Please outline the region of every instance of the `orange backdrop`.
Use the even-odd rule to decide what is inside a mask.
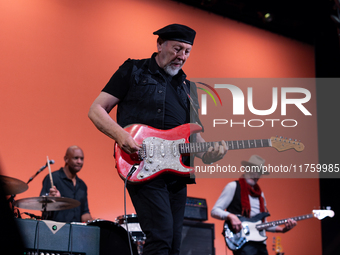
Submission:
[[[116,217],[123,214],[123,183],[114,169],[113,141],[97,131],[86,115],[89,107],[113,73],[127,58],[148,58],[156,48],[156,38],[152,32],[170,23],[181,23],[192,27],[198,32],[191,56],[185,66],[185,70],[189,77],[244,77],[251,78],[314,77],[314,47],[172,1],[146,0],[142,1],[132,0],[119,1],[105,0],[98,1],[82,0],[0,0],[0,53],[1,86],[0,101],[0,152],[3,174],[20,179],[25,182],[44,164],[47,156],[56,161],[51,169],[56,170],[64,164],[63,157],[67,146],[77,144],[85,151],[85,164],[79,175],[88,185],[90,209],[92,216],[114,221]],[[272,220],[309,213],[313,209],[319,207],[319,185],[317,179],[264,179],[259,182],[265,192]],[[321,226],[318,220],[313,219],[299,223],[297,229],[280,236],[285,254],[321,254]],[[209,212],[223,188],[232,178],[199,178],[196,185],[191,185],[188,190],[188,196],[207,198]],[[308,153],[299,154],[303,161],[312,158],[317,162],[316,116],[313,115],[312,127],[302,138],[310,138]],[[46,169],[30,183],[27,191],[16,196],[16,199],[39,196],[43,177],[48,173]],[[227,253],[221,232],[222,222],[209,217],[207,222],[215,224],[215,246],[217,255]],[[253,152],[238,153],[233,162],[237,164],[240,159],[248,159]],[[268,247],[270,254],[275,254],[271,249],[272,239],[279,234],[269,234]],[[134,210],[128,198],[127,212],[133,214]],[[254,137],[242,137],[237,139],[250,139]]]

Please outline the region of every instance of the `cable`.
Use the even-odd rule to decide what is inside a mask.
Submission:
[[[132,247],[131,242],[130,233],[128,227],[127,217],[126,208],[126,188],[128,179],[137,169],[137,164],[134,164],[131,168],[125,179],[124,184],[124,215],[125,223],[128,239],[129,246],[130,252],[131,255],[133,255]]]

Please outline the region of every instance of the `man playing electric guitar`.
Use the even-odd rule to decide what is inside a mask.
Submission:
[[[247,172],[238,180],[227,184],[214,206],[211,212],[211,216],[218,219],[225,220],[228,224],[233,233],[239,233],[242,228],[242,223],[240,219],[237,215],[241,215],[248,218],[254,217],[254,216],[267,211],[264,195],[257,183],[262,174],[270,174],[267,172],[263,171],[262,167],[266,161],[259,156],[253,154],[248,161],[242,161],[241,164],[247,169],[252,171]],[[236,246],[233,250],[234,255],[264,255],[268,254],[265,241],[248,241],[239,239],[240,242],[243,241],[243,243],[231,244]],[[284,226],[275,226],[267,228],[267,231],[274,232],[280,232],[284,233],[292,229],[296,225],[296,221],[289,219]]]
[[[197,112],[199,107],[198,102],[196,85],[188,81],[182,67],[190,55],[196,32],[192,29],[186,26],[178,24],[171,24],[152,33],[158,35],[157,44],[157,52],[147,59],[129,59],[122,64],[93,103],[89,112],[89,117],[99,130],[114,140],[126,155],[133,155],[142,150],[142,145],[138,142],[123,128],[132,124],[143,124],[159,130],[169,130],[190,122],[200,123]],[[146,239],[143,249],[143,255],[157,254],[162,255],[172,255],[179,254],[181,241],[181,236],[186,199],[186,184],[196,182],[188,177],[182,177],[172,174],[164,173],[149,181],[139,184],[127,183],[127,188],[138,217],[141,228],[146,235]],[[227,144],[223,141],[222,144],[215,143],[207,152],[196,154],[205,163],[212,163],[223,158],[227,151]],[[110,117],[109,113],[117,104],[117,122]],[[196,142],[205,142],[198,132],[195,134]],[[133,34],[128,37],[134,40]],[[136,47],[141,46],[136,41]],[[183,160],[184,165],[189,163]]]

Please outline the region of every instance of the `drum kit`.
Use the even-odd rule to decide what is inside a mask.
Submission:
[[[0,175],[0,181],[4,190],[6,196],[7,195],[18,194],[23,192],[27,190],[28,189],[28,185],[24,182],[22,181],[11,177]]]
[[[125,255],[130,255],[130,249],[133,255],[143,255],[143,247],[145,242],[146,236],[142,231],[138,222],[137,214],[130,214],[125,216],[123,215],[117,217],[115,222],[104,220],[98,219],[91,222],[87,223],[87,225],[92,226],[100,226],[100,255],[111,255],[113,250],[116,252],[113,254]]]
[[[45,165],[40,168],[34,175],[30,177],[27,183],[15,178],[2,175],[0,175],[0,182],[6,195],[10,195],[10,198],[8,200],[14,213],[14,207],[33,210],[38,210],[42,212],[42,220],[46,216],[48,211],[54,211],[70,209],[74,208],[80,205],[80,202],[74,199],[62,197],[53,197],[47,196],[37,197],[25,198],[15,201],[14,198],[16,194],[20,194],[28,189],[28,184],[42,171],[48,166],[51,185],[53,188],[53,182],[50,164],[54,164],[54,160],[50,160],[47,155],[47,160]],[[41,218],[37,216],[33,215],[36,219]],[[21,218],[19,213],[16,217]]]
[[[14,201],[15,195],[25,192],[28,188],[28,184],[18,179],[11,177],[0,175],[0,182],[6,195],[11,195],[9,201],[12,205],[13,210],[14,207],[33,210],[38,210],[42,212],[44,216],[44,212],[70,209],[79,206],[80,202],[74,199],[62,197],[35,197],[25,198]]]
[[[130,214],[128,215],[124,215],[118,216],[115,220],[115,222],[98,219],[85,224],[89,226],[98,226],[100,229],[100,255],[112,254],[112,251],[117,251],[115,254],[130,255],[130,250],[132,250],[133,255],[142,255],[143,251],[143,247],[146,238],[139,225],[137,214]],[[15,195],[24,192],[28,189],[28,184],[18,179],[2,175],[0,175],[0,182],[6,195],[12,196],[8,200],[14,211],[14,207],[32,210],[38,210],[42,212],[42,220],[44,220],[44,216],[46,212],[63,210],[75,208],[80,205],[80,202],[74,199],[62,197],[52,197],[48,196],[24,198],[15,201],[14,199]],[[35,216],[36,220],[41,218],[28,213],[31,217]],[[20,213],[17,217],[21,218]]]
[[[135,245],[137,246],[138,253],[139,255],[143,253],[143,248],[145,241],[146,237],[141,228],[136,214],[130,214],[125,216],[125,215],[118,216],[116,219],[116,223],[123,227],[131,236]]]

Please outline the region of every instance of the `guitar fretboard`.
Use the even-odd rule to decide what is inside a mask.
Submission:
[[[256,140],[244,140],[230,141],[226,141],[226,142],[228,146],[229,150],[244,149],[252,148],[256,148],[271,147],[271,143],[270,139],[258,139]],[[205,142],[203,143],[185,143],[179,144],[179,151],[181,154],[194,153],[204,152],[208,150],[209,147],[214,146],[214,142]],[[221,142],[218,143],[221,144]]]
[[[312,218],[315,216],[312,214],[309,214],[305,215],[294,217],[289,218],[276,221],[269,222],[261,224],[256,225],[256,227],[259,231],[274,226],[285,224],[288,219],[292,219],[296,221],[304,220],[307,219]]]

